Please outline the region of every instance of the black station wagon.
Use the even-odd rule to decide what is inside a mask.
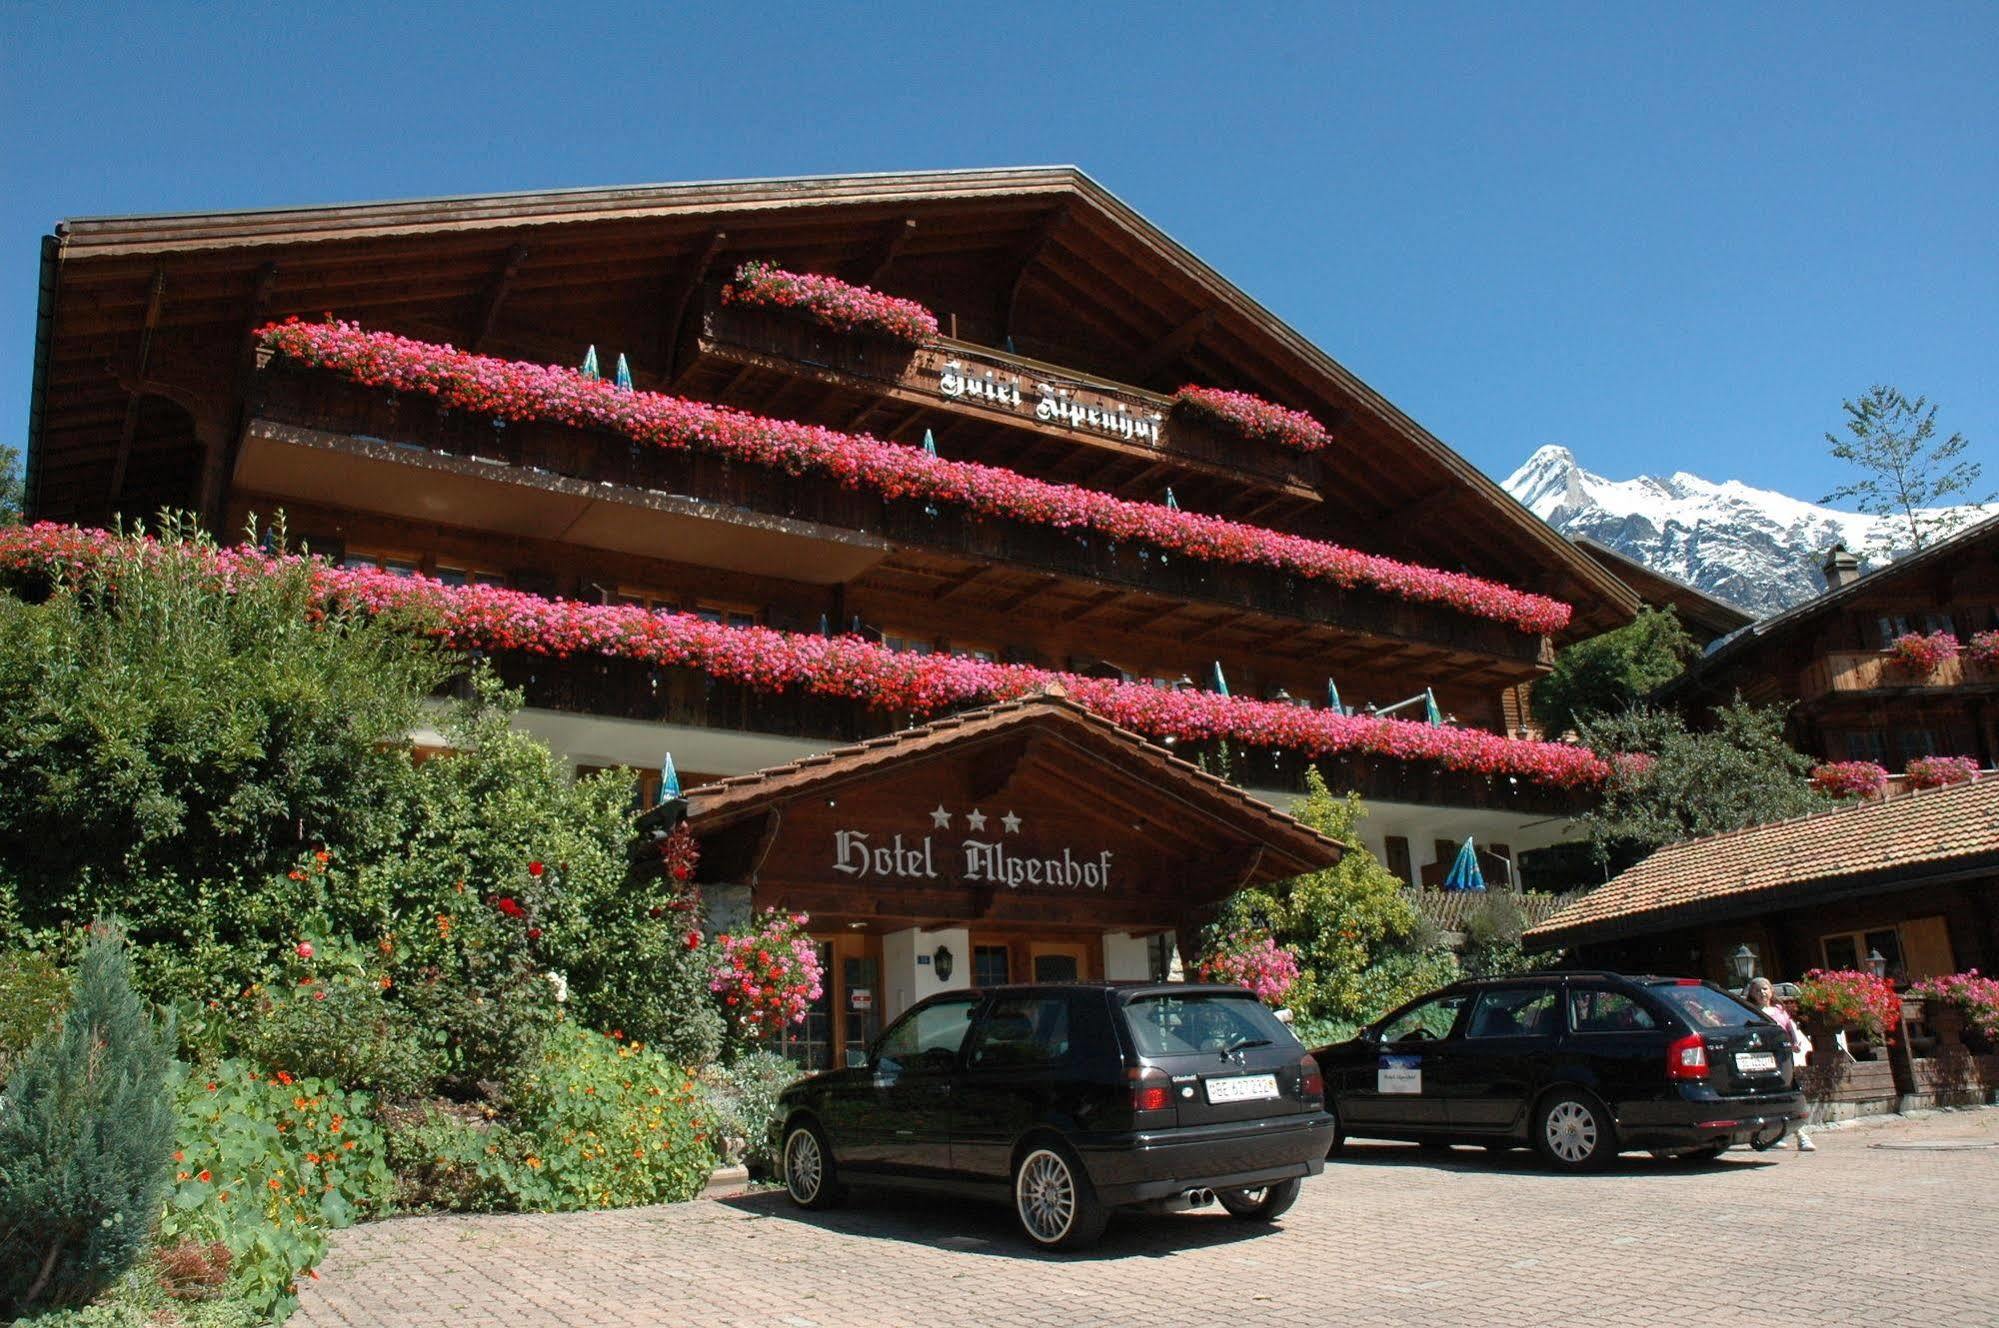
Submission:
[[[1434,1143],[1473,1142],[1500,1149],[1532,1144],[1557,1169],[1586,1170],[1605,1164],[1619,1151],[1641,1149],[1688,1157],[1714,1157],[1736,1142],[1767,1149],[1807,1115],[1785,1034],[1759,1012],[1716,987],[1695,980],[1581,971],[1526,974],[1459,983],[1397,1009],[1347,1042],[1316,1050],[1340,1138],[1362,1136]]]
[[[783,1176],[792,1200],[809,1209],[836,1204],[849,1183],[883,1183],[1010,1200],[1027,1237],[1044,1248],[1081,1246],[1099,1237],[1113,1208],[1179,1211],[1218,1201],[1239,1219],[1270,1222],[1293,1205],[1303,1177],[1320,1172],[1334,1136],[1316,1060],[1250,992],[1225,985],[1097,983],[1016,986],[940,994],[913,1007],[875,1041],[864,1064],[811,1076],[781,1094]]]

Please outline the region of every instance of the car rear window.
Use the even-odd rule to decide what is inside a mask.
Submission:
[[[1649,984],[1652,992],[1677,1013],[1686,1018],[1695,1029],[1724,1028],[1739,1028],[1764,1021],[1761,1014],[1725,993],[1707,985],[1668,980]]]
[[[1292,1033],[1266,1006],[1249,994],[1219,993],[1137,995],[1126,1004],[1127,1022],[1141,1055],[1162,1056],[1221,1051],[1250,1044],[1298,1045]]]

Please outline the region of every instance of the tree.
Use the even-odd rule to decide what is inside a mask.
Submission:
[[[177,1122],[168,1083],[174,1037],[170,1019],[156,1022],[133,990],[129,957],[117,929],[99,925],[85,949],[72,1005],[60,1026],[34,1043],[8,1080],[0,1114],[0,1319],[35,1305],[82,1305],[106,1289],[135,1264],[146,1249],[165,1198]]]
[[[1431,926],[1403,893],[1404,884],[1359,843],[1354,829],[1367,810],[1358,795],[1334,796],[1316,768],[1307,773],[1307,794],[1293,812],[1301,822],[1348,845],[1335,866],[1232,896],[1224,905],[1216,932],[1264,931],[1298,955],[1301,973],[1288,998],[1291,1007],[1305,1023],[1360,1023],[1455,977],[1455,962]]]
[[[1813,761],[1787,745],[1782,708],[1750,706],[1739,699],[1714,711],[1714,728],[1691,732],[1679,715],[1641,707],[1582,723],[1582,739],[1611,764],[1613,772],[1597,805],[1583,818],[1593,845],[1608,870],[1618,870],[1661,845],[1814,812],[1834,804],[1812,788],[1807,777]]]
[[[1546,733],[1559,735],[1577,728],[1581,722],[1621,713],[1682,672],[1687,661],[1698,652],[1694,640],[1681,625],[1671,606],[1658,609],[1643,607],[1632,623],[1573,644],[1558,653],[1553,670],[1534,684],[1530,703],[1535,719]]]
[[[24,503],[24,481],[21,469],[21,452],[17,449],[0,443],[0,526],[18,523],[22,519]]]
[[[1833,456],[1861,468],[1865,477],[1831,491],[1822,501],[1855,500],[1861,511],[1884,519],[1883,534],[1869,551],[1885,558],[1927,547],[1973,519],[1963,506],[1991,503],[1997,494],[1975,497],[1983,468],[1976,462],[1958,459],[1969,443],[1957,432],[1941,442],[1934,442],[1936,408],[1920,397],[1912,401],[1895,388],[1878,384],[1857,401],[1844,401],[1846,437],[1829,432],[1825,435]]]

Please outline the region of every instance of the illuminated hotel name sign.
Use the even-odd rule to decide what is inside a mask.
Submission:
[[[1053,382],[1026,380],[1016,374],[954,358],[945,360],[938,370],[937,391],[948,400],[970,401],[1007,410],[1031,413],[1037,421],[1159,445],[1164,414],[1143,405],[1135,407],[1106,394],[1079,387],[1066,387]]]
[[[1044,850],[1030,855],[1008,846],[1007,837],[1018,833],[1022,822],[1012,811],[993,819],[976,808],[959,818],[941,806],[931,813],[933,832],[917,837],[842,829],[834,831],[832,870],[850,878],[913,882],[949,880],[1019,889],[1023,887],[1101,892],[1109,888],[1113,854],[1109,849],[1082,856],[1066,845],[1057,856]],[[971,833],[960,839],[955,833],[939,837],[934,831],[950,831],[954,819],[962,819]],[[999,831],[993,838],[983,837],[987,821],[998,821]]]

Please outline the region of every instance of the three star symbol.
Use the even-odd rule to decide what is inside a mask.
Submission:
[[[972,831],[983,832],[990,818],[980,809],[976,808],[965,814],[966,823]],[[929,815],[935,829],[949,829],[954,815],[940,804]],[[1009,809],[1000,819],[1006,833],[1019,833],[1023,820]]]

